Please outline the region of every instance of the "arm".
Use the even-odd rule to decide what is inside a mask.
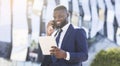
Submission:
[[[76,47],[75,45],[76,51],[77,52],[70,52],[70,60],[68,61],[73,62],[82,62],[88,59],[88,49],[86,36],[85,31],[82,29],[77,29],[76,32],[75,40],[76,44],[75,42]]]

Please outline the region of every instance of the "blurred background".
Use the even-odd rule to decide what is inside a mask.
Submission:
[[[38,46],[39,40],[39,36],[45,36],[46,34],[46,27],[47,23],[51,20],[53,20],[53,9],[58,5],[65,5],[69,12],[69,19],[72,24],[78,27],[85,29],[88,41],[89,55],[89,57],[87,61],[83,62],[83,66],[91,66],[91,64],[94,59],[96,54],[100,52],[98,51],[104,50],[115,47],[115,48],[119,48],[120,42],[120,11],[120,0],[0,0],[0,66],[40,66],[41,62],[43,58],[41,54],[41,51],[39,45]]]

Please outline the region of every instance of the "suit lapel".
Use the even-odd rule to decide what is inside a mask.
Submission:
[[[67,30],[65,35],[63,39],[61,48],[65,47],[64,46],[65,43],[66,45],[66,41],[67,41],[69,37],[72,33],[74,29],[71,23],[69,27]]]

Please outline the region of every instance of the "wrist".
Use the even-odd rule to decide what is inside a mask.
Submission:
[[[68,52],[66,52],[66,58],[64,59],[69,60],[70,60],[70,53]]]
[[[66,51],[64,54],[64,59],[66,59],[67,55]]]

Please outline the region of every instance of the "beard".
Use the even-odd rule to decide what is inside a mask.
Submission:
[[[56,28],[58,29],[64,27],[68,22],[69,21],[65,20],[64,21],[59,23],[58,25],[56,21]]]

